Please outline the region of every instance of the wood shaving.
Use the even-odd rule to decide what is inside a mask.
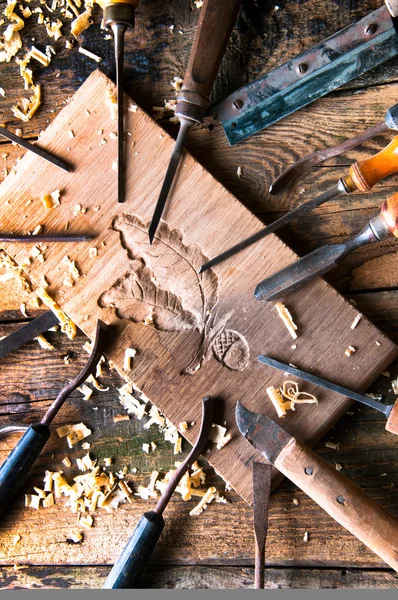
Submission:
[[[43,336],[45,335],[39,335],[39,336],[35,338],[38,342],[41,348],[42,348],[46,350],[55,350],[55,347]]]
[[[53,209],[60,205],[60,191],[59,189],[49,193],[47,192],[42,192],[41,195],[41,199],[45,209],[48,210]]]
[[[94,258],[98,256],[98,249],[95,247],[90,247],[89,250],[89,256],[90,258]]]
[[[150,449],[149,443],[143,443],[142,446],[142,451],[146,453],[149,453],[149,447]]]
[[[87,437],[93,432],[82,423],[77,424],[72,424],[66,425],[59,427],[56,431],[60,438],[66,437],[69,447],[71,448],[78,442]]]
[[[29,507],[38,510],[40,506],[40,502],[41,498],[37,495],[25,494],[25,507]]]
[[[270,386],[266,388],[266,392],[268,395],[277,413],[279,418],[285,417],[289,408],[290,410],[290,402],[285,402],[283,398],[282,394],[279,388],[275,388],[274,386]]]
[[[43,288],[40,287],[35,290],[36,295],[40,298],[47,307],[52,310],[60,322],[61,324],[61,331],[66,334],[69,339],[72,340],[76,337],[76,326],[72,320],[68,318],[59,306]]]
[[[183,80],[181,77],[177,76],[175,76],[171,82],[172,87],[178,92],[180,91],[182,86]]]
[[[91,20],[92,12],[92,8],[88,6],[87,10],[80,14],[71,24],[71,34],[76,38],[85,30],[91,25],[93,21]]]
[[[309,533],[307,530],[304,534],[303,538],[304,542],[308,542],[309,538]]]
[[[106,91],[106,96],[105,103],[110,109],[110,116],[113,121],[117,118],[117,97],[114,89],[108,88]]]
[[[87,401],[88,400],[89,400],[93,393],[93,390],[86,385],[87,384],[82,384],[82,386],[80,386],[77,388],[83,395],[83,400]]]
[[[109,386],[107,387],[102,386],[95,378],[93,374],[92,374],[85,380],[89,383],[93,385],[96,390],[104,392],[107,391],[109,391]]]
[[[131,370],[132,368],[132,359],[136,356],[137,350],[133,348],[126,348],[124,356],[124,364],[123,366],[124,370]]]
[[[351,325],[351,329],[355,329],[359,322],[362,318],[363,315],[359,313],[358,313],[353,322]]]
[[[126,383],[125,385],[118,389],[120,402],[129,414],[134,414],[140,421],[146,412],[146,404],[141,403],[137,398],[133,396],[132,391],[132,383]]]
[[[16,545],[21,539],[21,536],[18,534],[17,534],[13,536],[12,541],[12,545]]]
[[[342,469],[342,465],[338,463],[335,463],[335,468],[337,471],[341,471]]]
[[[62,462],[65,466],[69,468],[70,467],[72,466],[72,463],[69,457],[67,455],[62,461]]]
[[[74,207],[73,214],[76,216],[82,215],[86,214],[87,210],[87,208],[83,208],[81,204],[76,204]]]
[[[289,311],[283,303],[278,302],[275,306],[277,310],[278,314],[284,323],[289,332],[293,338],[293,339],[297,339],[297,333],[296,335],[297,326],[294,322],[292,316]]]
[[[398,395],[398,376],[396,379],[391,381],[392,390],[394,394]]]
[[[61,262],[66,265],[67,265],[68,268],[71,276],[75,279],[81,278],[80,277],[80,272],[78,268],[77,269],[76,261],[70,259],[68,255],[65,255]]]
[[[185,421],[184,421],[180,423],[179,426],[180,431],[186,431],[188,428],[188,423]]]
[[[240,178],[242,178],[243,170],[242,172],[242,167],[240,166],[238,166],[237,171],[237,176]]]
[[[217,424],[212,423],[212,429],[210,435],[210,440],[216,444],[216,448],[219,450],[225,446],[232,438],[232,434],[230,433],[227,434],[227,429]]]
[[[28,317],[28,316],[26,312],[26,302],[25,304],[24,302],[20,304],[20,311],[24,317]]]
[[[69,539],[74,543],[79,543],[83,541],[83,534],[79,532],[74,532],[70,534]]]
[[[97,62],[98,63],[100,63],[102,60],[103,59],[99,56],[90,51],[85,48],[80,46],[78,50],[79,52],[80,53]]]
[[[113,418],[114,423],[118,423],[124,421],[130,421],[130,419],[128,415],[124,415],[118,414],[119,415],[114,415]]]
[[[382,399],[382,394],[376,393],[365,393],[364,395],[374,400],[381,401]]]
[[[45,471],[45,476],[43,480],[45,485],[44,486],[44,491],[51,492],[53,489],[53,473],[54,472],[46,470],[48,471]]]
[[[341,443],[335,443],[331,441],[327,441],[326,443],[325,441],[325,447],[336,450],[339,450],[340,444]]]
[[[113,462],[113,459],[110,457],[108,457],[103,459],[105,467],[106,466],[111,466]]]
[[[295,409],[295,404],[305,403],[310,404],[318,404],[317,398],[312,394],[306,392],[300,391],[297,383],[292,381],[284,381],[281,392],[284,397],[290,400],[290,408],[293,412]]]
[[[350,345],[345,351],[345,355],[348,357],[349,357],[354,353],[356,352],[356,348]]]
[[[298,499],[294,498],[293,497],[292,503],[293,501],[293,504],[297,506],[299,503]]]
[[[47,508],[53,506],[55,503],[53,493],[49,493],[43,500],[43,508]]]
[[[24,99],[12,107],[12,111],[15,117],[27,123],[33,116],[39,107],[41,103],[41,85],[32,85],[31,89],[33,93],[29,99]]]
[[[226,499],[220,496],[215,487],[209,487],[205,494],[199,503],[195,508],[190,511],[189,516],[197,516],[201,514],[207,507],[209,503],[213,501],[226,503]]]

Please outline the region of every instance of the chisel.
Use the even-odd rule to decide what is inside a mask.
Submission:
[[[51,163],[67,172],[70,172],[70,167],[63,161],[57,157],[52,154],[29,142],[23,138],[9,131],[5,127],[0,126],[0,135],[5,137],[11,141],[32,152]]]
[[[278,195],[285,191],[286,188],[309,169],[333,157],[338,156],[362,144],[366,141],[389,130],[398,130],[398,104],[395,104],[387,110],[384,120],[369,128],[356,136],[345,141],[337,145],[320,150],[300,159],[280,174],[270,186],[269,191],[270,195]]]
[[[294,438],[267,416],[250,411],[238,402],[236,408],[236,421],[241,434],[273,465],[311,498],[333,518],[373,551],[394,570],[398,572],[398,521],[368,496],[357,486],[322,459],[317,454]]]
[[[116,76],[117,98],[117,116],[118,124],[117,128],[118,142],[118,203],[124,202],[125,196],[125,182],[123,130],[124,113],[123,106],[123,74],[124,52],[124,39],[125,33],[128,27],[134,27],[135,21],[135,11],[139,4],[139,0],[103,0],[101,4],[103,11],[105,25],[111,27],[114,37]]]
[[[330,390],[357,401],[382,413],[387,417],[387,421],[385,429],[390,432],[398,435],[398,399],[393,405],[386,405],[379,401],[361,394],[325,379],[292,366],[281,362],[261,354],[258,357],[258,361],[266,365],[292,375],[296,377],[324,388]]]
[[[49,426],[71,393],[87,379],[93,372],[104,351],[108,328],[106,324],[98,319],[96,334],[91,355],[85,366],[75,379],[66,385],[58,395],[40,422],[30,425],[26,432],[0,468],[0,515],[4,512],[16,494],[23,485],[31,468],[50,437],[50,430]]]
[[[272,466],[268,464],[254,461],[252,466],[253,486],[253,519],[255,538],[255,568],[254,579],[255,589],[264,589],[265,555],[265,546],[268,527],[268,518],[272,473]]]
[[[162,515],[171,497],[182,477],[203,451],[208,441],[212,427],[213,418],[214,400],[209,395],[202,399],[202,420],[200,433],[195,445],[187,457],[174,473],[158,502],[154,510],[144,513],[127,544],[106,579],[103,589],[123,589],[135,587],[152,553],[163,530],[165,522]]]
[[[225,2],[221,0],[204,0],[200,15],[194,40],[189,59],[187,69],[181,89],[177,96],[176,114],[180,121],[180,128],[151,222],[149,229],[149,241],[152,243],[178,167],[188,132],[192,126],[202,122],[206,110],[210,104],[209,97],[224,53],[241,4],[243,0],[229,0]]]
[[[384,240],[390,237],[398,237],[398,192],[384,202],[380,214],[373,218],[359,234],[344,243],[327,245],[317,249],[282,270],[260,282],[256,287],[254,294],[257,300],[272,300],[300,287],[315,277],[324,274],[336,266],[343,258],[354,250],[364,245]]]
[[[201,273],[241,251],[291,222],[292,220],[329,201],[340,195],[347,195],[359,190],[363,192],[370,192],[375,185],[391,174],[398,172],[398,136],[395,136],[391,142],[379,152],[370,158],[355,163],[351,166],[347,175],[339,179],[338,183],[320,195],[290,211],[272,223],[202,265],[198,272]]]

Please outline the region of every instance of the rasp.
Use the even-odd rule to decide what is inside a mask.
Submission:
[[[37,317],[11,334],[0,340],[0,358],[1,358],[12,352],[31,340],[37,337],[55,325],[59,324],[59,320],[51,310],[50,310]]]
[[[220,102],[210,107],[208,113],[217,115],[223,127],[230,144],[233,145],[258,132],[384,62],[398,54],[398,36],[394,27],[394,21],[398,14],[396,0],[390,0],[385,6],[369,14],[357,22],[343,29],[306,51],[267,73],[258,79],[232,93]]]
[[[326,462],[317,454],[293,437],[267,416],[250,411],[238,402],[236,408],[236,421],[241,434],[273,465],[311,498],[333,518],[373,551],[392,568],[398,571],[398,521],[368,496],[357,486]]]

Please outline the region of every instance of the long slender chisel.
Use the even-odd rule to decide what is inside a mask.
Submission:
[[[5,137],[11,141],[32,152],[51,163],[67,172],[70,172],[70,168],[68,164],[63,161],[52,154],[35,145],[32,144],[23,138],[11,132],[5,128],[0,126],[0,134]]]

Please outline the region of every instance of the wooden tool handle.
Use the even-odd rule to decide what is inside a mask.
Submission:
[[[357,486],[338,472],[311,450],[293,439],[283,450],[275,461],[275,465],[281,472],[298,486],[331,516],[372,550],[391,567],[398,572],[398,522],[381,507],[371,499]]]
[[[389,416],[388,417],[385,429],[390,432],[398,435],[398,402],[397,400],[394,404]]]
[[[381,213],[390,231],[394,236],[398,238],[398,193],[391,195],[382,205]]]
[[[358,189],[364,192],[370,191],[373,186],[388,176],[398,171],[398,136],[395,136],[391,142],[377,154],[369,158],[359,162],[354,163],[350,168],[349,176],[343,179],[350,192]]]
[[[181,90],[177,97],[178,103],[185,102],[199,106],[202,110],[202,121],[205,110],[209,105],[209,97],[224,53],[241,4],[243,0],[205,0],[200,13],[196,34],[191,51],[185,76]],[[189,117],[186,113],[187,107],[177,104],[176,111],[177,116],[183,111],[184,115]]]

